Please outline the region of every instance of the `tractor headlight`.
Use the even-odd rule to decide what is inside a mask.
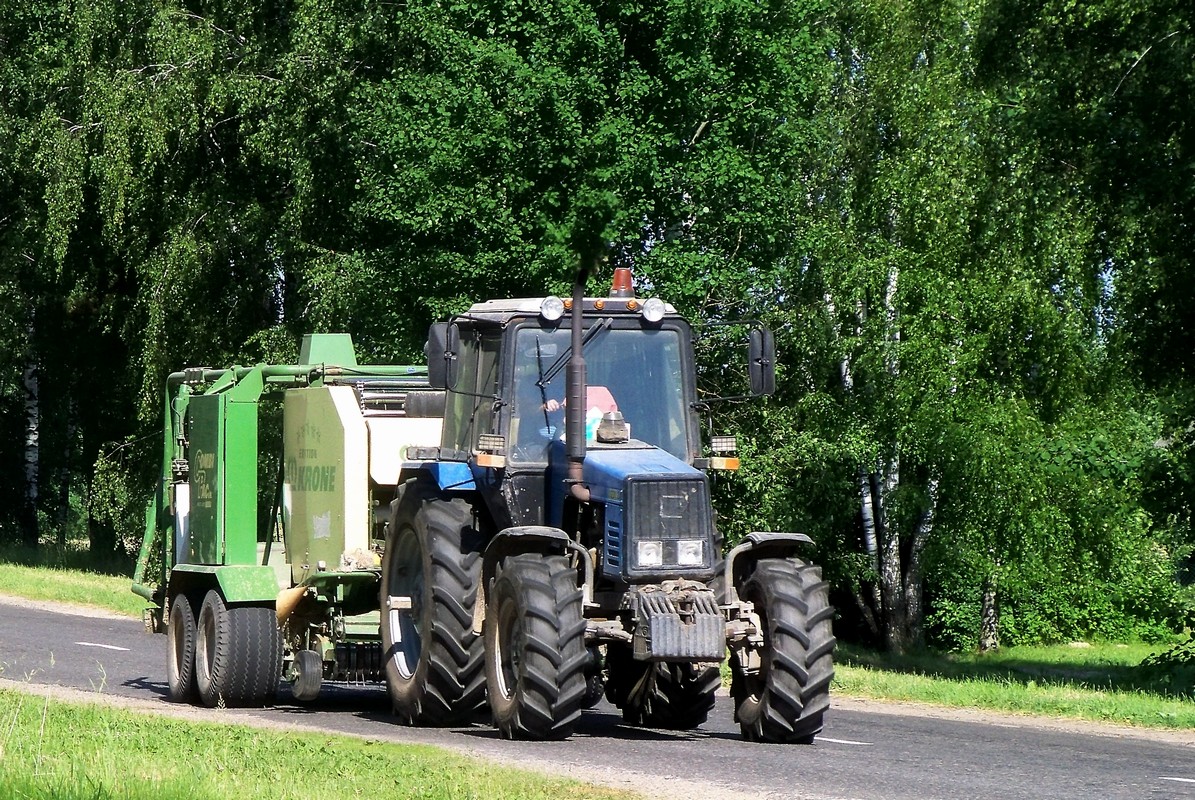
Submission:
[[[666,311],[666,305],[660,298],[650,298],[643,303],[641,313],[644,319],[651,323],[657,323],[661,321],[665,315]]]
[[[561,298],[554,296],[548,296],[541,303],[540,310],[540,314],[543,319],[549,322],[554,322],[560,319],[563,315],[565,308],[564,302]]]
[[[637,565],[640,567],[658,567],[663,565],[663,541],[641,541],[637,543]]]
[[[679,566],[686,567],[698,567],[704,565],[704,542],[701,540],[679,540],[677,543],[677,562]]]

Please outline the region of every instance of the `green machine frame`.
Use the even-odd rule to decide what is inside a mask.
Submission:
[[[225,369],[192,368],[168,376],[165,391],[162,467],[154,494],[147,506],[144,537],[133,581],[132,591],[154,604],[146,613],[147,628],[162,631],[162,613],[170,596],[204,586],[217,585],[229,603],[273,602],[279,593],[277,574],[269,564],[270,529],[278,518],[278,494],[268,514],[262,514],[259,504],[259,421],[261,400],[281,401],[285,389],[322,385],[326,379],[352,375],[407,378],[426,376],[426,366],[357,365],[350,337],[342,333],[305,336],[299,365],[236,366]],[[258,541],[267,541],[264,560],[258,561]]]

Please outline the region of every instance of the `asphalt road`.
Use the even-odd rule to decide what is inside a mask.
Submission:
[[[409,729],[393,722],[383,688],[328,686],[316,703],[300,707],[283,688],[273,709],[201,711],[181,708],[166,701],[166,639],[144,633],[140,622],[57,613],[0,602],[0,679],[58,686],[130,699],[135,705],[187,714],[217,714],[232,721],[294,724],[388,740],[438,745],[493,760],[642,791],[649,795],[692,798],[857,798],[861,800],[920,800],[934,798],[1030,798],[1048,800],[1107,798],[1195,798],[1195,734],[1164,737],[1132,734],[1101,726],[1056,726],[1015,717],[944,718],[887,707],[864,708],[855,702],[832,708],[824,732],[813,746],[759,745],[741,741],[728,698],[720,698],[708,724],[695,731],[681,733],[624,727],[615,708],[603,704],[584,715],[575,735],[566,742],[536,743],[502,741],[483,719],[467,729]]]

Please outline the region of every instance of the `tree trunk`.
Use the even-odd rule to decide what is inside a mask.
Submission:
[[[72,470],[71,470],[75,436],[77,431],[74,413],[74,401],[68,403],[68,415],[62,465],[59,471],[58,492],[58,505],[56,525],[56,536],[58,544],[61,548],[66,545],[70,518],[70,494]]]
[[[885,461],[881,473],[874,473],[871,477],[872,502],[877,507],[876,524],[881,556],[880,580],[886,648],[895,653],[905,652],[909,645],[907,608],[899,531],[893,528],[888,512],[890,500],[899,484],[899,462],[897,456]]]
[[[892,450],[882,461],[882,475],[874,476],[883,480],[880,492],[882,500],[878,529],[881,533],[882,563],[881,577],[888,650],[898,653],[906,651],[911,643],[910,609],[906,589],[906,565],[902,564],[901,539],[899,530],[894,529],[889,513],[890,503],[900,485],[900,443],[898,438],[891,444]],[[888,270],[884,299],[886,333],[883,348],[886,379],[894,385],[900,373],[900,322],[897,301],[900,271],[894,264]],[[873,478],[873,492],[877,482]]]
[[[910,641],[916,647],[924,646],[923,570],[922,561],[924,550],[933,532],[935,522],[939,482],[937,478],[931,478],[928,487],[928,505],[919,519],[913,534],[905,577],[905,591],[909,624]]]
[[[985,652],[998,650],[999,646],[999,633],[998,629],[999,617],[999,612],[997,600],[997,583],[994,575],[989,575],[984,579],[981,609],[981,627],[979,649]]]
[[[874,574],[879,578],[881,561],[878,545],[877,531],[871,487],[871,476],[862,471],[859,476],[863,530],[863,545]],[[883,604],[878,581],[872,581],[870,589],[870,606],[865,606],[871,612],[865,615],[873,633],[878,634],[880,627],[876,620],[876,614],[882,614]]]
[[[876,580],[861,580],[858,589],[854,594],[854,598],[864,620],[872,634],[878,638],[880,634],[883,604],[878,581],[881,561],[879,550],[870,473],[861,469],[858,475],[860,494],[862,527],[862,545]],[[844,352],[839,361],[839,372],[842,388],[849,395],[854,389],[854,378],[848,355]],[[832,295],[827,291],[823,296],[832,329],[836,331],[837,308]]]
[[[22,541],[26,546],[37,547],[39,539],[38,518],[37,512],[40,457],[39,445],[40,437],[40,407],[38,370],[35,358],[31,356],[23,372],[23,382],[25,397],[24,489],[21,515],[22,525]],[[29,332],[32,348],[33,332],[32,327]]]

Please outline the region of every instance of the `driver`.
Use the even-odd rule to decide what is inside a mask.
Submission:
[[[562,427],[562,421],[557,414],[566,407],[567,400],[561,396],[563,380],[554,380],[546,385],[542,383],[542,375],[557,355],[556,343],[542,341],[537,338],[518,351],[515,369],[515,404],[513,410],[513,424],[517,429],[514,437],[517,445],[534,460],[539,460],[542,445],[556,436]],[[608,388],[602,385],[589,385],[586,390],[585,416],[586,420],[586,438],[591,441],[596,438],[596,428],[605,413],[619,411],[617,402]]]

